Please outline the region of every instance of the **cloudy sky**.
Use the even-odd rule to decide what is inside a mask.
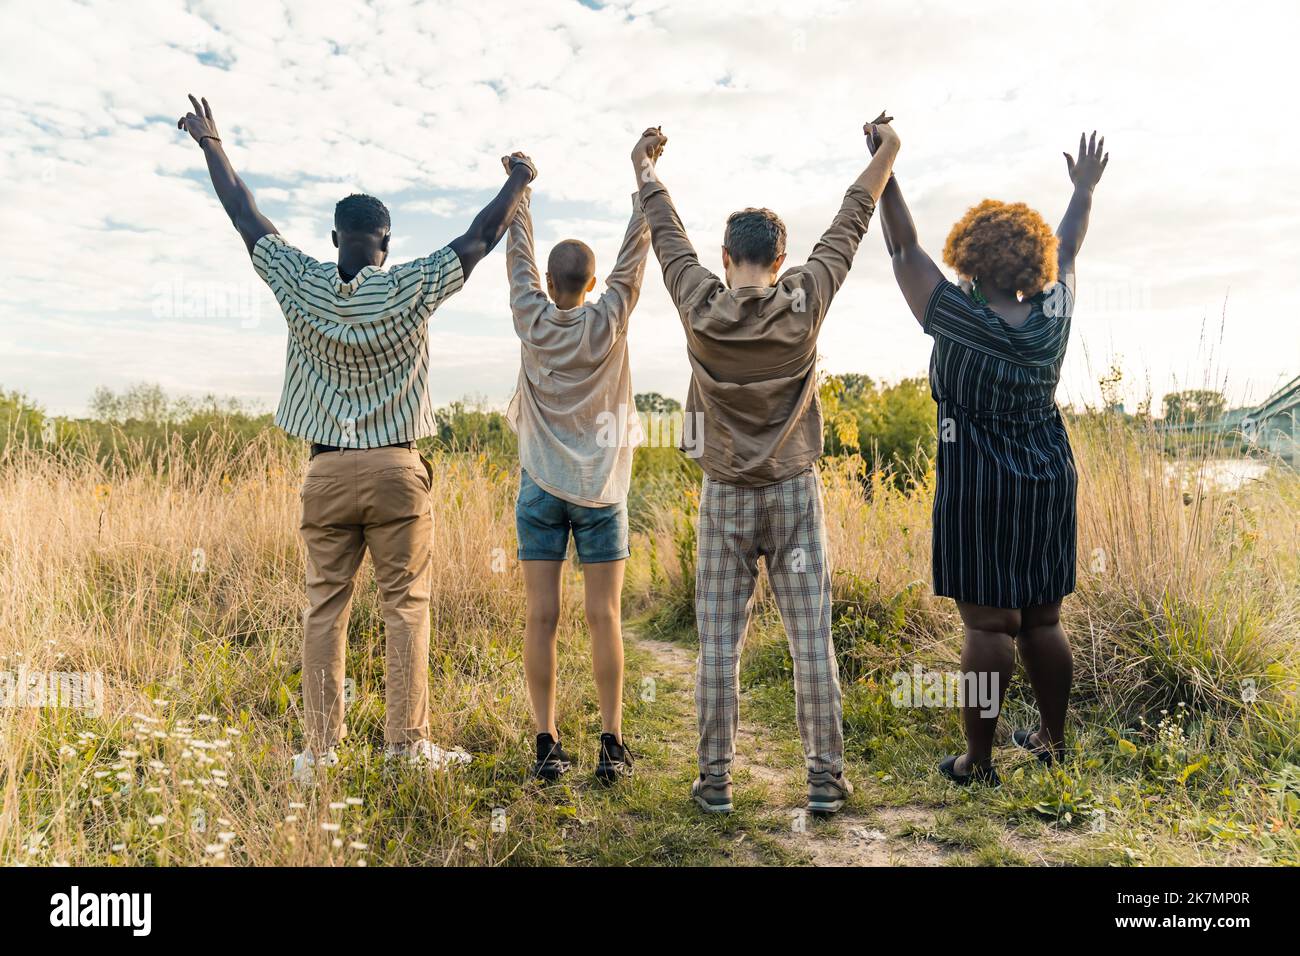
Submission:
[[[937,258],[949,225],[983,197],[1028,201],[1055,224],[1070,194],[1063,157],[1083,129],[1104,131],[1112,160],[1095,198],[1092,227],[1080,260],[1080,295],[1062,401],[1092,401],[1101,372],[1119,360],[1131,385],[1130,402],[1151,391],[1225,381],[1234,401],[1257,400],[1300,371],[1300,138],[1294,118],[1296,5],[1167,3],[772,2],[507,2],[367,3],[0,0],[5,52],[0,61],[0,249],[11,279],[0,288],[0,388],[20,390],[55,413],[80,413],[94,387],[156,381],[175,393],[219,392],[272,408],[282,382],[284,323],[210,190],[200,152],[175,126],[191,92],[208,96],[231,158],[283,235],[317,258],[329,259],[332,203],[351,190],[378,194],[394,212],[393,262],[427,253],[457,235],[501,183],[500,154],[523,148],[539,163],[533,210],[541,255],[561,237],[584,238],[607,269],[624,229],[634,182],[628,155],[640,129],[661,123],[671,139],[660,169],[706,264],[719,269],[722,222],[735,207],[770,205],[788,222],[791,262],[805,257],[867,159],[859,127],[884,106],[893,113],[904,145],[896,168],[926,245]],[[924,372],[930,347],[905,308],[873,225],[821,336],[824,369],[892,379]],[[508,400],[517,368],[500,247],[433,319],[434,399]],[[635,388],[684,396],[688,375],[683,335],[652,263],[630,337]]]

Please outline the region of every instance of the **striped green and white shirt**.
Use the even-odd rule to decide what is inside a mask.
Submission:
[[[410,441],[435,433],[433,409],[427,390],[429,360],[427,319],[443,300],[461,289],[464,279],[459,257],[449,245],[427,257],[384,270],[367,265],[351,281],[343,282],[335,264],[316,261],[273,233],[258,240],[251,256],[256,271],[275,294],[289,329],[284,385],[274,422],[288,433],[311,441],[340,447],[369,448]]]

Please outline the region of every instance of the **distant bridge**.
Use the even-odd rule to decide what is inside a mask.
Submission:
[[[1217,420],[1184,422],[1169,425],[1158,419],[1157,426],[1161,431],[1194,435],[1235,435],[1257,449],[1271,454],[1296,467],[1300,467],[1300,431],[1297,427],[1297,419],[1300,415],[1300,376],[1297,376],[1256,406],[1230,409]]]
[[[1300,409],[1300,375],[1253,408],[1247,409],[1241,419],[1238,428],[1249,442],[1278,456],[1294,466],[1300,466],[1299,444],[1300,432],[1297,428],[1298,409]]]

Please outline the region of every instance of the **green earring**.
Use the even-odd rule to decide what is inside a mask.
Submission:
[[[971,285],[971,297],[975,303],[981,306],[987,306],[988,300],[981,291],[978,277],[973,277]]]

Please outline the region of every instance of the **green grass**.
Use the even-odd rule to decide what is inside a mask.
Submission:
[[[860,786],[853,807],[908,807],[934,810],[934,824],[904,827],[904,835],[944,850],[951,864],[1201,865],[1219,863],[1300,864],[1300,849],[1293,827],[1277,824],[1294,819],[1300,804],[1300,773],[1288,768],[1271,777],[1252,755],[1252,743],[1240,723],[1178,706],[1152,724],[1129,726],[1087,705],[1072,712],[1071,752],[1059,769],[1044,768],[1005,740],[995,756],[1004,783],[1000,789],[954,787],[940,777],[934,767],[943,756],[963,749],[958,713],[951,709],[898,708],[889,703],[888,688],[866,679],[844,684],[846,766]],[[779,623],[769,614],[759,615],[742,663],[745,714],[797,751],[793,685],[788,677],[789,657]],[[1033,712],[1022,674],[1009,693],[1000,733],[1032,724]]]

